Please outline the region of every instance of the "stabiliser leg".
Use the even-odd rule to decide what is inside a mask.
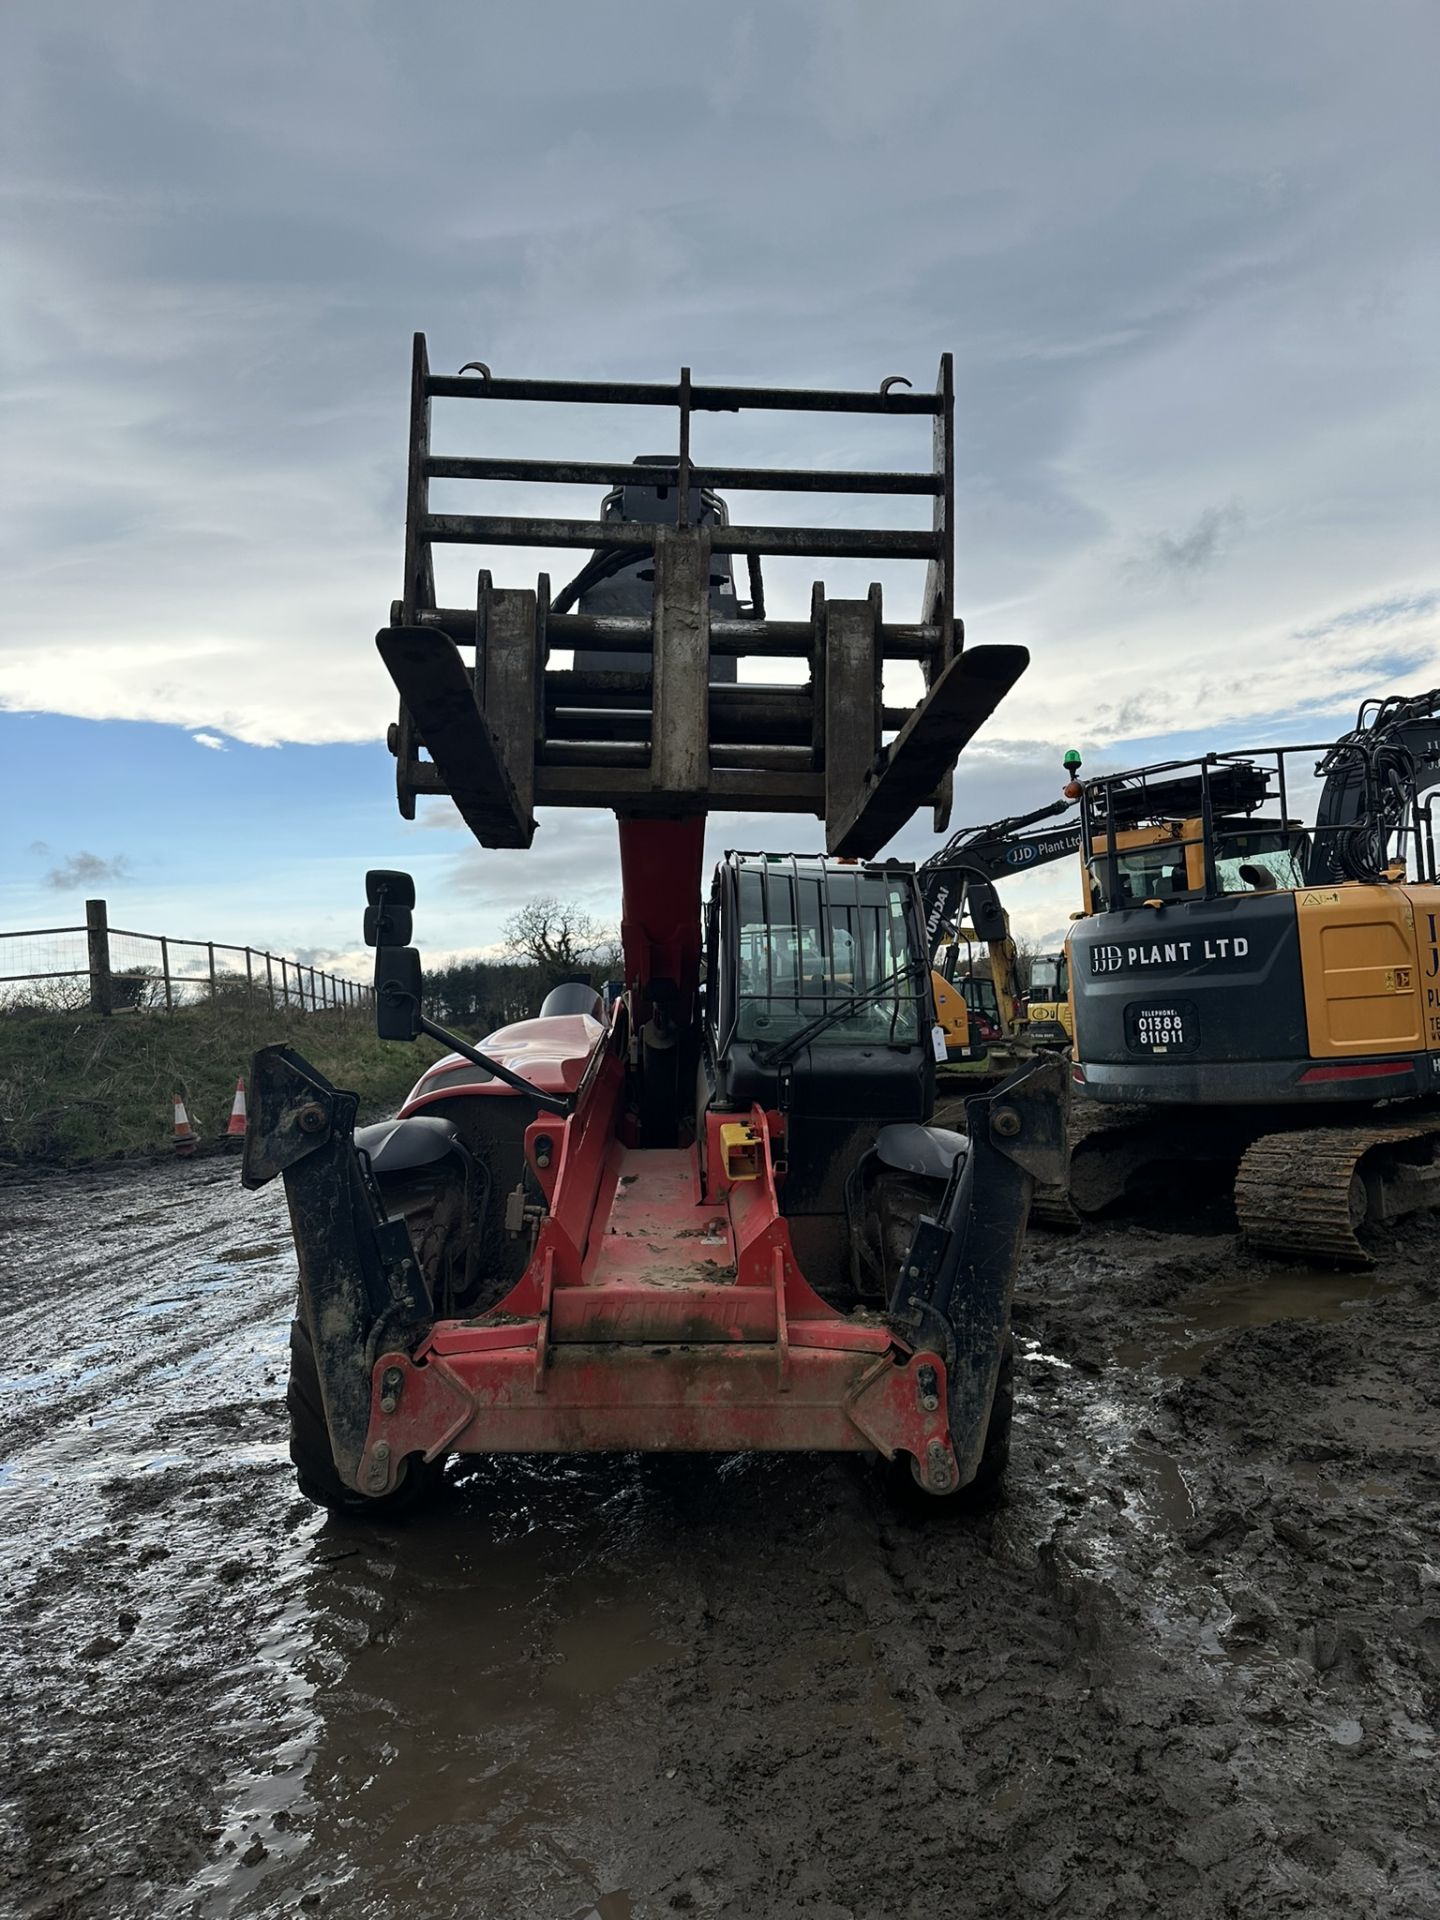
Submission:
[[[1008,1332],[1014,1280],[1034,1185],[1058,1180],[1063,1170],[1065,1102],[1068,1088],[1065,1063],[1053,1059],[1022,1069],[989,1094],[965,1103],[970,1150],[961,1158],[935,1217],[922,1216],[889,1304],[893,1322],[918,1347],[930,1347],[944,1358],[947,1372],[950,1426],[960,1486],[967,1484],[978,1468]]]
[[[283,1175],[299,1266],[299,1308],[313,1340],[323,1405],[337,1471],[355,1489],[370,1419],[373,1359],[382,1349],[411,1349],[430,1330],[432,1311],[404,1220],[386,1221],[375,1187],[352,1140],[358,1097],[338,1090],[291,1048],[271,1045],[254,1055],[251,1072],[251,1113],[242,1166],[242,1184],[253,1190]]]

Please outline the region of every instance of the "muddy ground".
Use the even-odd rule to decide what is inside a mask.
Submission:
[[[858,1463],[820,1459],[502,1461],[467,1470],[438,1514],[401,1531],[327,1522],[293,1493],[283,1432],[284,1339],[294,1280],[279,1191],[242,1196],[232,1163],[211,1162],[12,1184],[0,1191],[3,1346],[3,1815],[0,1911],[15,1916],[480,1916],[636,1920],[641,1916],[988,1916],[1440,1916],[1436,1711],[1440,1698],[1440,1315],[1432,1228],[1412,1229],[1371,1278],[1296,1274],[1237,1261],[1230,1238],[1114,1230],[1032,1243],[1020,1296],[1021,1400],[1010,1504],[991,1519],[919,1525],[888,1508]]]

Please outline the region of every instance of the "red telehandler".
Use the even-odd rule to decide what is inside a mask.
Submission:
[[[356,1103],[286,1047],[257,1055],[243,1179],[250,1187],[284,1175],[300,1265],[288,1405],[301,1490],[334,1509],[392,1510],[428,1488],[451,1452],[847,1449],[884,1456],[931,1496],[995,1492],[1009,1443],[1011,1290],[1033,1181],[1059,1178],[1063,1087],[1055,1066],[1035,1066],[968,1106],[966,1136],[932,1127],[936,1041],[926,933],[913,867],[873,857],[922,803],[943,823],[954,760],[1027,664],[1021,647],[965,648],[953,610],[953,393],[948,355],[935,394],[698,386],[500,379],[476,362],[456,377],[432,375],[421,335],[414,357],[403,595],[377,645],[402,699],[390,740],[405,817],[420,794],[448,794],[484,846],[528,847],[538,806],[614,809],[619,819],[624,983],[608,1008],[587,986],[562,986],[539,1011],[472,1048],[425,1017],[408,875],[370,873],[367,917],[382,1038],[441,1037],[453,1050],[423,1075],[395,1120],[356,1129]],[[690,459],[694,415],[752,409],[921,417],[932,423],[933,465],[918,473],[699,468]],[[443,455],[430,450],[432,402],[650,406],[678,412],[678,451],[629,464]],[[764,617],[764,555],[837,555],[927,561],[920,620],[888,624],[879,595],[832,601],[817,583],[808,622]],[[482,570],[471,608],[439,604],[432,555],[437,545],[592,548],[592,557],[564,593],[496,588]],[[731,525],[721,491],[928,496],[929,529]],[[598,521],[432,512],[435,479],[609,486]],[[702,911],[702,841],[708,811],[819,816],[826,854],[727,853]],[[912,710],[884,704],[883,668],[917,662],[924,690]],[[804,660],[805,684],[742,684],[739,660]],[[743,554],[748,578],[742,603],[732,565]]]

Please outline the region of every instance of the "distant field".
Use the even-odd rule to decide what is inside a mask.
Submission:
[[[100,1018],[88,1013],[34,1013],[0,1018],[0,1165],[76,1165],[161,1151],[172,1137],[172,1096],[179,1092],[202,1139],[212,1139],[226,1129],[237,1076],[249,1073],[250,1055],[260,1045],[282,1042],[292,1045],[337,1085],[359,1095],[362,1114],[394,1106],[440,1049],[427,1040],[411,1045],[379,1041],[368,1019],[291,1011],[264,1012],[220,1006]]]

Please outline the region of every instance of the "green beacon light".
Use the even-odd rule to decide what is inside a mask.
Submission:
[[[1062,763],[1068,777],[1067,782],[1062,791],[1066,799],[1075,800],[1081,797],[1081,787],[1077,777],[1082,761],[1081,756],[1074,748],[1065,752]]]

